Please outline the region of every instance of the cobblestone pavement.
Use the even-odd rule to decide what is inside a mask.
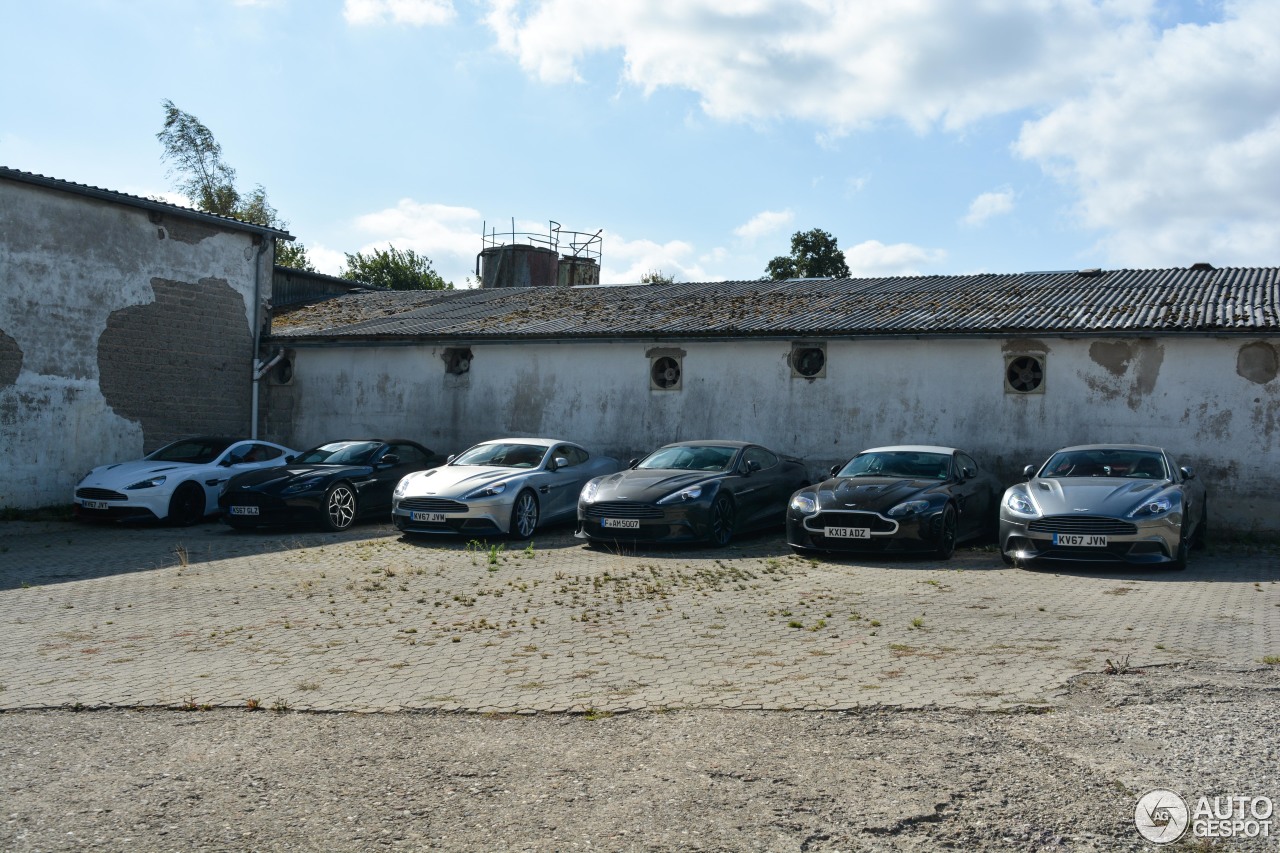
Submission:
[[[812,559],[791,555],[779,533],[743,539],[727,549],[588,549],[563,528],[539,533],[532,545],[407,539],[380,523],[337,535],[305,529],[244,534],[213,523],[186,529],[83,526],[70,523],[0,523],[0,709],[182,705],[369,711],[428,709],[498,712],[617,711],[666,708],[845,709],[869,705],[995,709],[1048,702],[1069,677],[1084,671],[1182,661],[1251,666],[1280,651],[1280,561],[1274,548],[1222,547],[1195,554],[1187,572],[1089,568],[1027,571],[1005,568],[992,549],[962,549],[951,561]]]

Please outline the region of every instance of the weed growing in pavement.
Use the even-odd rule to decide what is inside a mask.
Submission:
[[[523,550],[523,554],[526,559],[533,559],[535,556],[533,540],[531,540]]]
[[[920,617],[916,617],[912,619],[910,624],[913,629],[919,629],[923,628],[924,624],[924,620],[922,616]]]
[[[180,567],[185,568],[189,566],[189,555],[187,549],[183,544],[180,543],[175,546],[174,551]]]
[[[613,712],[604,711],[597,709],[594,707],[588,707],[583,715],[584,720],[593,721],[609,718],[613,716]]]
[[[245,709],[248,711],[256,711],[261,709],[261,704],[259,700],[255,698],[247,698],[245,701]]]
[[[1118,658],[1114,661],[1109,658],[1105,660],[1106,665],[1103,670],[1104,673],[1109,675],[1142,674],[1144,670],[1131,668],[1129,662],[1129,656],[1125,655]]]
[[[505,543],[500,543],[495,545],[489,546],[487,553],[487,558],[490,572],[497,571],[499,559],[505,550]]]
[[[287,702],[287,701],[282,698],[277,698],[273,703],[271,707],[272,712],[283,713],[292,710]]]
[[[1273,666],[1280,666],[1280,655],[1267,655],[1262,658],[1261,662],[1266,665]]]

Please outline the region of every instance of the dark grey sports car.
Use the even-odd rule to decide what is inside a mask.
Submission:
[[[806,469],[798,459],[782,456],[762,446],[739,441],[687,441],[666,445],[623,471],[586,482],[578,500],[578,537],[596,541],[706,541],[718,547],[726,546],[736,532],[783,523],[787,499],[794,490],[810,481]]]
[[[905,445],[870,449],[860,453],[844,465],[833,468],[831,478],[793,494],[787,513],[787,540],[792,547],[801,550],[881,552],[923,552],[948,560],[958,542],[994,533],[997,503],[1002,489],[995,477],[981,469],[970,455],[954,448],[922,445]]]
[[[1179,467],[1163,448],[1146,445],[1085,445],[1060,449],[1040,468],[1030,464],[1023,472],[1029,479],[1006,490],[1000,508],[1000,540],[1002,556],[1008,565],[1025,564],[1041,560],[1102,561],[1163,565],[1179,570],[1186,567],[1189,548],[1202,543],[1207,531],[1206,489],[1189,468]]]

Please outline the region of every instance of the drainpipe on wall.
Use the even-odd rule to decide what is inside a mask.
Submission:
[[[258,439],[259,383],[268,368],[264,369],[258,356],[261,340],[261,319],[262,303],[260,278],[261,266],[261,257],[266,253],[268,237],[263,236],[254,263],[254,288],[252,374],[251,399],[251,416],[250,439]]]

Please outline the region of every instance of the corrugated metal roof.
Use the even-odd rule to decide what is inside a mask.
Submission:
[[[773,337],[808,336],[1005,334],[1276,333],[1280,325],[1280,268],[1228,268],[1065,272],[785,281],[747,281],[569,288],[523,288],[354,294],[275,315],[272,338],[474,340],[760,336]]]
[[[70,193],[159,212],[164,212],[213,223],[234,230],[256,233],[287,240],[296,239],[286,231],[255,224],[236,219],[129,194],[0,166],[0,177]]]

